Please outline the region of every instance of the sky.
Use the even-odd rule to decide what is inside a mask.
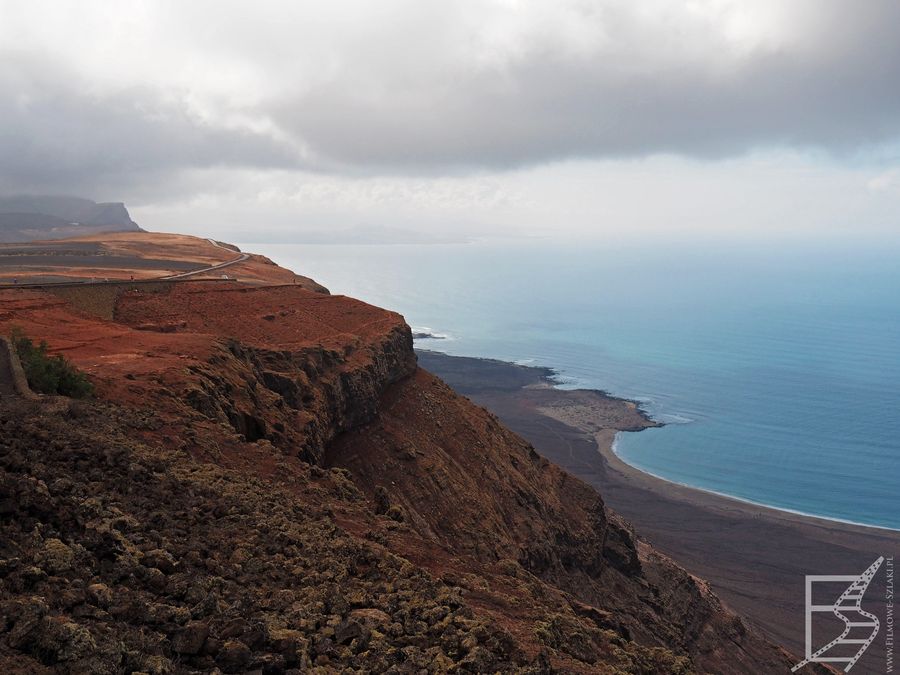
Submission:
[[[0,194],[68,194],[127,203],[137,221],[149,229],[211,235],[242,241],[366,240],[435,241],[481,236],[777,235],[877,237],[896,234],[900,189],[900,4],[893,0],[533,0],[254,1],[0,0]]]

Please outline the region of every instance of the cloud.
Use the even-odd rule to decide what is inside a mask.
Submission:
[[[892,169],[881,173],[871,178],[867,183],[867,187],[869,191],[876,193],[900,189],[900,170]]]
[[[66,70],[52,66],[37,58],[6,55],[0,64],[0,90],[8,93],[0,98],[0,187],[9,192],[37,187],[47,190],[89,191],[102,186],[129,184],[160,174],[196,166],[268,167],[302,167],[302,151],[268,134],[248,128],[211,124],[199,116],[174,92],[167,92],[135,82],[111,91],[91,91],[89,84]]]
[[[900,57],[894,27],[900,23],[900,4],[878,0],[860,5],[831,1],[783,3],[782,11],[752,13],[752,3],[701,3],[718,12],[675,11],[670,3],[570,3],[558,9],[579,20],[532,23],[506,34],[498,51],[490,51],[490,29],[455,35],[453,16],[424,46],[388,32],[386,53],[380,53],[380,40],[355,46],[329,78],[299,92],[286,92],[273,113],[280,125],[308,141],[314,154],[348,165],[420,168],[454,166],[504,168],[573,157],[624,157],[666,153],[705,157],[726,157],[760,147],[811,147],[846,154],[900,135]],[[474,39],[471,52],[459,55],[449,43]],[[573,47],[571,25],[581,24]]]
[[[889,0],[744,0],[695,0],[678,4],[661,0],[557,0],[553,2],[399,0],[316,3],[264,0],[252,4],[215,0],[142,2],[0,2],[0,190],[97,192],[115,190],[145,194],[151,181],[161,192],[194,189],[182,179],[208,169],[311,171],[352,176],[391,175],[451,175],[535,166],[572,158],[602,159],[673,155],[712,159],[735,156],[761,148],[813,148],[844,157],[900,139],[900,45],[893,32],[900,23],[900,4]]]

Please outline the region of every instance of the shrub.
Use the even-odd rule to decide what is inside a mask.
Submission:
[[[19,329],[12,329],[11,341],[17,353],[30,387],[34,391],[46,394],[57,394],[74,398],[83,398],[93,393],[93,385],[84,374],[79,371],[61,355],[52,356],[48,352],[48,345],[43,341],[37,346]]]

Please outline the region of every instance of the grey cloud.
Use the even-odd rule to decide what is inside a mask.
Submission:
[[[136,83],[123,89],[95,92],[92,84],[41,59],[25,55],[4,55],[0,64],[0,120],[0,190],[8,193],[58,191],[92,194],[159,179],[184,170],[222,166],[234,167],[295,168],[304,164],[295,149],[266,135],[245,130],[228,129],[205,122],[189,112],[187,104],[171,92],[163,92]]]
[[[270,51],[262,38],[243,48],[240,38],[243,23],[249,36],[260,32],[253,15],[230,17],[231,28],[216,45],[235,62],[251,64],[268,82],[246,113],[250,119],[272,123],[273,133],[227,126],[221,121],[235,111],[226,109],[212,121],[199,119],[163,76],[150,83],[133,82],[125,88],[102,85],[63,67],[62,59],[0,51],[0,191],[61,191],[100,195],[124,187],[133,195],[152,181],[162,190],[197,190],[197,184],[178,185],[184,175],[211,169],[299,169],[353,174],[443,172],[519,167],[568,158],[634,157],[664,153],[718,158],[770,146],[811,147],[843,154],[900,138],[900,46],[894,31],[900,23],[900,4],[890,0],[797,0],[791,4],[792,39],[728,54],[727,45],[696,31],[680,34],[682,23],[640,19],[632,2],[575,2],[585,22],[596,22],[607,41],[597,49],[573,49],[564,29],[532,38],[528,32],[500,59],[480,61],[466,47],[478,27],[479,4],[450,5],[416,0],[403,23],[387,12],[321,56],[321,69],[304,64],[303,73],[317,72],[316,82],[293,75],[292,61],[312,57],[294,52],[282,26]],[[278,17],[278,6],[267,3],[267,22]],[[325,21],[319,32],[342,28]],[[284,52],[283,64],[273,63],[273,55]]]
[[[628,61],[655,46],[638,43],[651,37],[638,30],[621,38],[634,51],[615,54],[613,60],[596,54],[579,57],[566,53],[564,44],[525,46],[516,59],[493,69],[445,71],[432,79],[422,78],[411,86],[401,80],[378,81],[363,62],[350,62],[340,76],[294,98],[279,101],[273,114],[285,127],[306,140],[319,155],[352,166],[407,167],[451,166],[504,168],[573,157],[623,157],[667,153],[704,157],[728,156],[756,148],[781,145],[820,148],[840,154],[900,137],[900,42],[896,38],[896,26],[900,25],[900,3],[884,0],[857,3],[833,0],[795,4],[803,44],[750,53],[721,72],[716,52],[707,53],[705,61],[675,58],[648,68]],[[608,10],[601,19],[622,30],[635,30],[622,16]],[[428,54],[408,53],[406,61],[428,60]],[[368,78],[377,80],[376,95]]]

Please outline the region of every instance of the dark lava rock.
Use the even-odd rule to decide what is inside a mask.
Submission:
[[[229,640],[224,643],[215,660],[217,665],[226,673],[236,673],[243,672],[250,662],[251,658],[251,651],[249,647],[241,641],[233,640]]]
[[[180,654],[193,655],[198,654],[202,649],[209,634],[209,627],[205,622],[195,621],[191,621],[176,633],[172,641],[172,650]]]

